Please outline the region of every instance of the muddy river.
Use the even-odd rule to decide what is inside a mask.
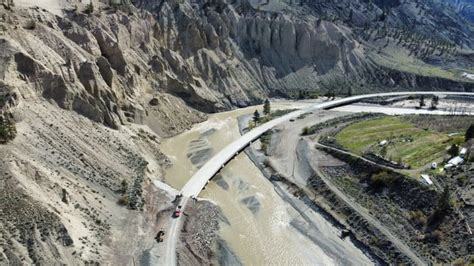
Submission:
[[[261,173],[245,154],[241,153],[222,170],[220,175],[215,178],[199,196],[216,202],[222,209],[229,223],[221,222],[220,236],[225,241],[241,263],[245,265],[331,265],[338,264],[367,265],[372,263],[363,253],[348,240],[339,239],[339,231],[335,228],[318,213],[309,210],[305,212],[311,219],[316,228],[312,239],[308,237],[293,225],[301,219],[300,213],[291,205],[280,197],[272,184]],[[195,126],[190,130],[177,136],[162,140],[161,150],[172,159],[173,166],[166,170],[165,181],[177,189],[181,188],[198,168],[214,154],[233,141],[240,137],[237,120],[239,116],[252,113],[258,108],[261,112],[261,106],[258,106],[210,115],[208,120]],[[272,103],[272,109],[287,109],[304,107],[315,103],[307,102],[285,102]],[[317,235],[317,241],[313,238]]]

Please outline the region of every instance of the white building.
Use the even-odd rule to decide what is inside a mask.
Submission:
[[[431,185],[433,184],[432,180],[431,180],[429,175],[423,174],[421,176],[421,182],[427,184],[427,185]]]
[[[467,148],[462,148],[460,151],[459,156],[463,158],[464,158],[467,153]]]
[[[459,156],[457,156],[449,160],[447,164],[444,167],[444,169],[447,169],[459,166],[461,164],[464,162],[464,159]]]
[[[379,142],[380,147],[381,146],[385,146],[388,142],[387,140],[383,140]]]
[[[453,168],[455,166],[453,164],[449,164],[449,163],[445,165],[444,168],[446,170]]]

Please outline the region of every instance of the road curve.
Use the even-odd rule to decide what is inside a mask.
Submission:
[[[248,146],[252,142],[260,137],[263,133],[280,124],[291,119],[294,119],[304,113],[316,110],[324,109],[328,109],[357,102],[363,99],[385,96],[423,95],[449,95],[474,96],[474,93],[470,92],[394,92],[390,93],[386,93],[370,94],[354,96],[318,104],[305,109],[295,111],[275,119],[255,128],[242,136],[237,140],[227,146],[215,155],[194,174],[181,190],[181,193],[186,197],[197,196],[205,186],[210,179],[219,172],[219,170],[239,152]]]
[[[237,140],[233,142],[216,154],[196,172],[184,186],[180,192],[183,196],[180,204],[184,210],[189,197],[198,196],[210,179],[212,179],[219,171],[228,162],[238,153],[247,147],[250,143],[254,141],[267,131],[282,123],[296,118],[302,114],[316,110],[329,109],[357,102],[364,99],[378,97],[402,96],[411,95],[440,95],[463,96],[474,96],[474,92],[431,92],[427,91],[421,92],[400,92],[382,93],[359,95],[317,104],[305,109],[295,111],[270,121],[255,128],[243,135]],[[179,231],[181,227],[182,219],[174,219],[171,224],[169,233],[165,243],[166,254],[162,265],[176,265],[176,243],[179,236]]]

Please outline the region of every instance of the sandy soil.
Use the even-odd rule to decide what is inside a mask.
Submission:
[[[161,226],[165,226],[169,218],[161,219],[159,214],[169,208],[174,190],[160,182],[161,170],[166,163],[166,157],[159,153],[159,139],[146,127],[124,127],[119,130],[111,130],[104,126],[93,122],[71,111],[59,109],[45,101],[21,103],[14,115],[18,119],[17,128],[17,137],[9,144],[0,146],[2,173],[2,180],[11,180],[6,184],[0,181],[0,190],[2,194],[2,211],[1,224],[19,230],[30,237],[26,240],[13,231],[3,231],[2,226],[0,236],[10,241],[19,241],[17,246],[10,246],[1,241],[0,257],[11,261],[22,257],[25,263],[39,263],[50,265],[59,263],[70,264],[81,264],[86,261],[90,262],[113,261],[120,265],[130,264],[144,256],[145,251],[155,247],[154,237]],[[119,192],[124,179],[129,185],[127,191],[130,200],[136,200],[136,210],[130,210],[116,203],[123,193]],[[3,203],[7,203],[24,194],[24,203],[16,205],[16,209],[3,209]],[[44,228],[51,231],[37,236],[34,228]],[[20,221],[14,211],[27,214],[29,218]],[[22,247],[22,242],[35,244],[26,250]],[[56,250],[57,254],[50,254],[51,250]],[[5,191],[16,191],[13,195]]]
[[[45,9],[52,13],[56,15],[61,16],[63,15],[63,11],[62,11],[65,7],[71,3],[71,0],[19,0],[15,0],[14,2],[16,7],[23,7],[25,8],[37,6],[41,8]]]
[[[44,9],[58,16],[64,16],[64,9],[73,8],[77,7],[82,8],[91,2],[93,3],[95,7],[100,6],[100,0],[14,0],[15,6],[21,8],[39,7]]]

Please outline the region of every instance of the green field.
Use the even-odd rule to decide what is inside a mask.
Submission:
[[[368,56],[376,63],[386,67],[404,72],[412,73],[417,74],[422,76],[435,77],[439,77],[459,81],[466,82],[470,83],[472,80],[462,77],[461,74],[465,72],[472,73],[469,68],[463,69],[445,68],[440,66],[432,65],[426,63],[422,60],[417,59],[409,55],[407,50],[396,48],[391,48],[389,47],[385,49],[383,54],[372,53]]]
[[[438,159],[444,155],[446,147],[454,143],[458,144],[462,141],[462,137],[449,137],[448,134],[418,128],[413,124],[400,117],[388,117],[377,118],[354,123],[341,130],[336,136],[337,142],[344,147],[354,153],[361,155],[367,152],[373,152],[379,154],[383,154],[382,148],[377,144],[384,139],[388,141],[385,158],[391,160],[402,162],[409,165],[413,168],[418,168],[426,165]]]

